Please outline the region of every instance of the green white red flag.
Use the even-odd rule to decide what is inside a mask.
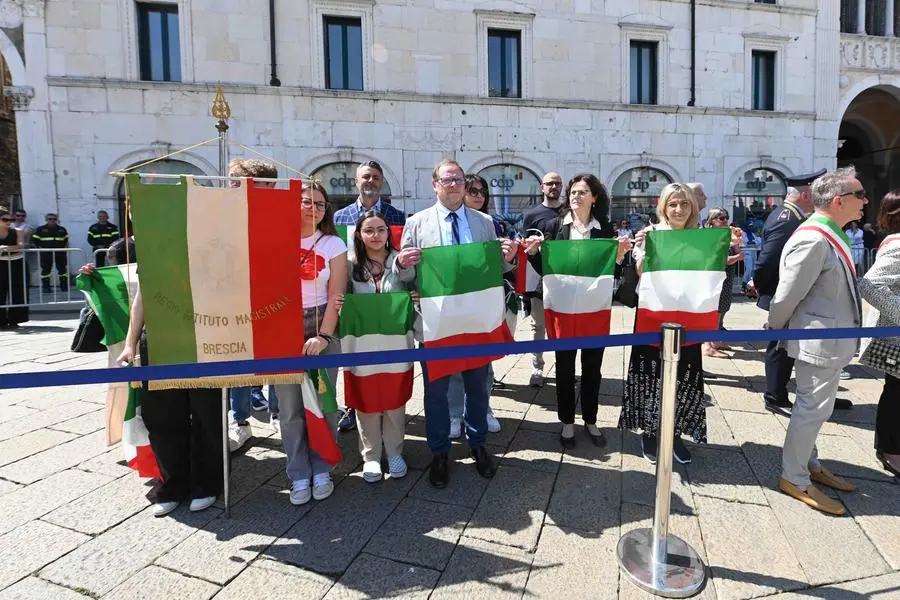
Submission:
[[[417,275],[425,347],[430,348],[509,342],[513,339],[504,317],[506,312],[505,294],[502,278],[502,257],[499,240],[428,248],[423,249]],[[502,356],[450,359],[427,362],[428,377],[432,381],[459,372],[486,365]]]
[[[541,252],[543,276],[543,299],[547,336],[552,339],[609,335],[612,298],[614,284],[615,262],[618,246],[617,239],[589,239],[585,240],[550,240],[542,243]]]
[[[731,228],[707,228],[701,229],[652,231],[647,234],[643,270],[638,287],[638,303],[635,328],[636,333],[659,332],[663,323],[678,323],[690,330],[714,330],[718,328],[718,304],[725,277],[726,262],[731,238]]]
[[[412,325],[414,313],[410,294],[405,293],[346,294],[340,316],[340,331],[342,352],[346,354],[384,350],[404,350],[414,348]],[[377,413],[403,407],[412,395],[413,377],[413,363],[401,363],[360,366],[344,369],[344,398],[347,406],[365,413]]]
[[[540,284],[540,276],[529,261],[523,245],[520,245],[517,252],[517,265],[515,279],[515,292],[519,295],[523,295],[527,293],[536,291]]]

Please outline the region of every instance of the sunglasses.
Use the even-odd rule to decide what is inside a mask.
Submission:
[[[1,219],[0,217],[0,221],[9,223],[13,221],[13,219],[8,217],[2,217]]]
[[[485,197],[485,190],[481,188],[476,188],[474,187],[467,190],[467,194],[471,195],[472,196],[478,196]]]
[[[850,196],[854,196],[858,199],[865,199],[867,196],[865,189],[861,189],[856,191],[842,194],[838,197]]]

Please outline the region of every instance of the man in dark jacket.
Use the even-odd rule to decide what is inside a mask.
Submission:
[[[106,211],[101,210],[97,214],[98,221],[89,227],[87,238],[88,242],[92,249],[95,259],[95,263],[97,267],[103,267],[105,263],[106,252],[96,252],[101,249],[108,249],[120,236],[118,228],[113,224],[109,222],[109,217]]]
[[[68,233],[65,227],[58,224],[58,215],[49,212],[46,217],[46,222],[35,230],[32,239],[34,247],[44,249],[64,249],[68,247]],[[64,250],[59,252],[40,252],[40,259],[42,293],[49,293],[51,289],[51,274],[54,264],[58,273],[60,290],[64,292],[68,290],[68,275],[67,254]]]

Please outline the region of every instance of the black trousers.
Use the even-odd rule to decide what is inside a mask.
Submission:
[[[601,370],[604,349],[581,349],[581,403],[582,417],[585,424],[596,424],[599,396],[599,391],[602,377]],[[556,351],[556,367],[557,411],[559,420],[564,424],[573,424],[575,419],[576,398],[575,393],[575,371],[576,351]]]
[[[51,277],[51,273],[54,263],[59,277],[60,286],[66,287],[68,276],[67,254],[64,250],[59,252],[39,252],[40,259],[41,277],[43,287],[46,288],[50,286]]]
[[[0,259],[0,305],[7,304],[26,304],[25,272],[25,258],[18,259],[9,261]],[[29,310],[27,306],[0,308],[0,326],[18,324],[29,320]]]
[[[106,253],[104,248],[104,252],[94,253],[95,263],[95,267],[99,268],[105,266]],[[96,252],[100,248],[92,248],[92,250]]]
[[[787,384],[790,379],[794,366],[794,359],[788,356],[787,351],[783,348],[778,348],[778,341],[770,341],[765,353],[765,365],[766,385],[765,398],[783,402],[788,400]]]
[[[900,454],[900,380],[886,373],[884,386],[877,410],[875,434],[875,449],[881,452],[891,454]]]
[[[150,442],[158,463],[164,484],[157,490],[157,500],[161,502],[200,498],[219,495],[223,489],[222,414],[221,389],[177,389],[148,391],[144,387],[141,406],[143,419],[148,430]]]

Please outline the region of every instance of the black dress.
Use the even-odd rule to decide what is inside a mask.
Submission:
[[[25,259],[21,250],[0,255],[0,306],[8,304],[26,304],[25,281]],[[29,320],[29,310],[27,306],[0,308],[0,329],[20,324]],[[10,228],[6,237],[0,240],[0,245],[16,245],[18,241],[16,229]]]

